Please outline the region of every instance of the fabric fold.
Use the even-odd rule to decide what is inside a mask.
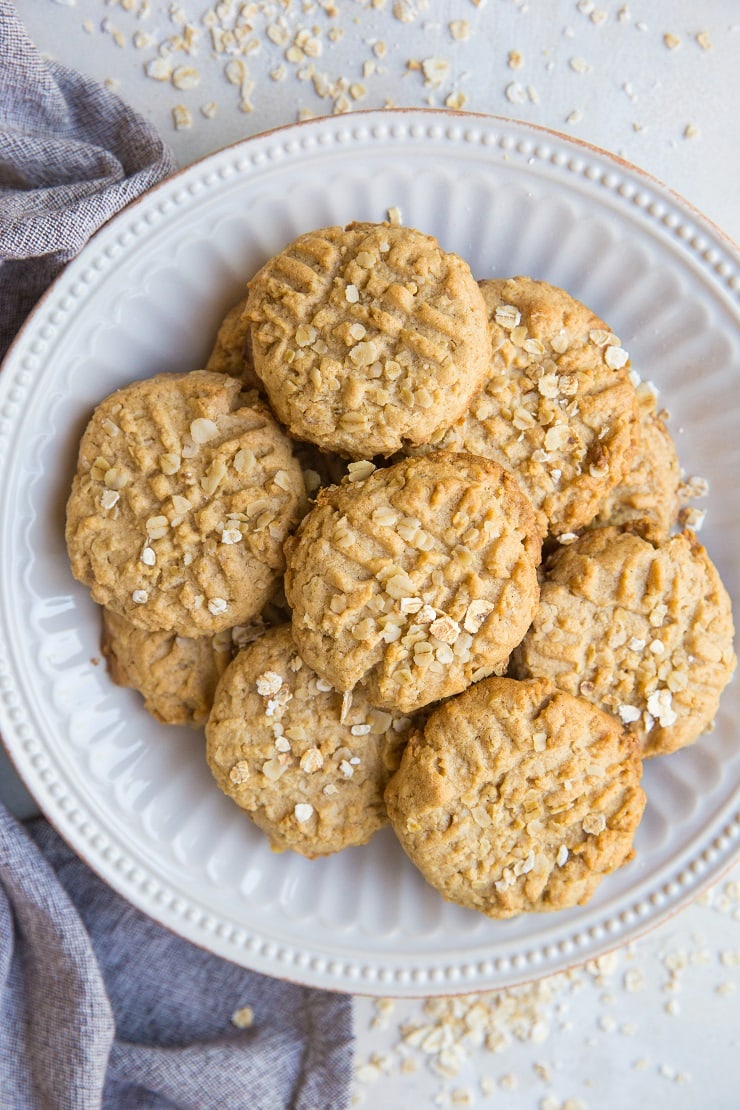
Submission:
[[[135,198],[175,169],[174,157],[153,127],[114,94],[90,79],[58,63],[44,59],[29,38],[9,0],[0,0],[0,304],[0,359],[27,314],[49,284],[99,227]]]

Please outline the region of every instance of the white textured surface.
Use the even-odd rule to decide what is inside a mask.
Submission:
[[[3,706],[5,741],[43,808],[84,856],[130,899],[183,934],[242,963],[329,987],[409,994],[498,986],[559,969],[623,943],[680,906],[728,865],[740,839],[736,788],[740,763],[733,723],[740,712],[740,686],[726,691],[715,731],[694,747],[646,767],[648,810],[637,835],[637,859],[605,882],[588,906],[556,915],[528,915],[498,924],[443,902],[406,860],[388,829],[366,847],[318,861],[271,853],[263,836],[214,787],[202,757],[202,739],[161,729],[133,695],[114,686],[98,665],[99,615],[66,566],[62,520],[79,431],[94,403],[131,378],[200,366],[218,318],[259,263],[304,229],[355,219],[379,219],[395,203],[408,223],[432,232],[468,260],[475,275],[528,272],[568,288],[607,320],[671,405],[686,466],[709,479],[715,508],[705,538],[733,596],[740,596],[740,449],[731,432],[739,409],[728,401],[737,383],[739,289],[736,260],[718,235],[659,186],[601,155],[523,125],[430,113],[386,112],[301,125],[214,155],[156,189],[106,227],[65,273],[18,339],[0,380],[0,475],[6,494],[0,531]]]
[[[353,0],[339,3],[339,15],[328,20],[317,6],[261,4],[254,22],[261,49],[246,59],[255,83],[250,114],[239,111],[240,91],[223,76],[229,58],[214,52],[199,21],[208,4],[185,0],[178,6],[203,34],[192,61],[201,74],[201,85],[187,93],[145,77],[143,67],[174,27],[178,7],[158,3],[147,17],[141,5],[79,0],[77,4],[19,0],[19,7],[37,42],[59,59],[116,85],[123,96],[157,122],[183,165],[225,143],[295,119],[300,109],[328,113],[337,102],[321,98],[284,57],[286,48],[265,40],[265,27],[279,15],[294,36],[297,28],[320,25],[323,50],[315,68],[335,80],[343,75],[362,80],[368,91],[357,106],[442,104],[455,89],[465,91],[468,108],[544,124],[605,147],[653,172],[740,241],[740,124],[737,58],[740,12],[730,0],[699,8],[685,0],[635,0],[596,4],[562,0],[543,6],[533,2],[434,0],[408,5],[417,16],[406,24],[393,17],[393,0],[379,10]],[[504,1105],[508,1110],[619,1109],[640,1101],[679,1110],[734,1110],[737,1104],[737,1030],[740,1025],[740,982],[736,963],[740,933],[737,896],[740,868],[733,884],[720,884],[711,906],[694,905],[618,955],[618,965],[599,982],[592,972],[580,972],[565,990],[558,981],[524,994],[530,1013],[544,1020],[522,1019],[519,1039],[496,1054],[472,1048],[458,1078],[441,1079],[426,1064],[434,1057],[415,1052],[422,1064],[416,1075],[402,1074],[388,1047],[397,1041],[399,1021],[426,1022],[421,1003],[398,1003],[386,1033],[367,1030],[376,1003],[357,999],[358,1064],[378,1050],[390,1057],[356,1086],[366,1105],[397,1110],[446,1102],[458,1091],[459,1105]],[[438,89],[425,85],[424,71],[407,67],[407,61],[446,58],[450,66]],[[174,131],[171,112],[176,102],[191,106],[192,127]],[[2,792],[22,808],[21,790],[1,768]],[[448,23],[468,19],[472,33],[466,41],[453,41]],[[725,527],[715,497],[710,497],[707,527]],[[627,991],[623,972],[637,968],[645,987]],[[697,351],[698,415],[702,415],[701,350]],[[137,50],[132,38],[139,30],[151,36],[150,45]],[[284,63],[288,76],[283,82],[270,80],[268,72]],[[706,439],[689,468],[697,469],[712,443]],[[208,120],[199,111],[209,100],[217,103],[217,115]],[[365,80],[361,67],[374,56],[378,71]],[[344,36],[331,43],[326,32],[331,25],[342,28]],[[485,1097],[480,1083],[496,1079],[495,1095]],[[652,326],[649,295],[642,306],[648,331]],[[510,69],[509,51],[519,51],[523,65]],[[685,434],[679,438],[683,457],[694,447]],[[689,967],[673,975],[665,963],[681,966],[686,959]],[[550,1079],[534,1069],[542,1062],[550,1066]],[[374,53],[379,42],[388,44],[384,59]],[[573,59],[584,59],[588,70],[573,68]],[[664,1006],[674,997],[679,1005],[668,1013]],[[666,33],[680,41],[668,47]]]

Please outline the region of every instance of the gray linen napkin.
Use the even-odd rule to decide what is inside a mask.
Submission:
[[[41,818],[22,826],[0,806],[0,1107],[4,1110],[92,1110],[101,1106],[113,1110],[176,1107],[191,1110],[339,1110],[348,1104],[351,1067],[351,999],[287,983],[239,968],[176,937],[133,908],[95,876]],[[250,1028],[236,1028],[231,1016],[248,1005],[255,1014]]]
[[[29,39],[9,0],[0,0],[0,359],[36,299],[96,229],[138,195],[174,169],[173,156],[151,126],[104,87],[63,66],[43,59]]]
[[[0,805],[0,1110],[133,1110],[170,1107],[192,1110],[339,1110],[349,1102],[352,1032],[351,998],[276,981],[216,958],[168,932],[131,907],[93,874],[40,818],[23,827]],[[0,357],[39,295],[101,224],[173,169],[172,156],[151,127],[110,92],[68,69],[40,57],[7,0],[0,0]],[[231,1022],[234,1012],[247,1005],[255,1012],[252,1027],[241,1029]]]

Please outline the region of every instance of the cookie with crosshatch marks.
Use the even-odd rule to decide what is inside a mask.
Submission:
[[[410,718],[373,708],[361,694],[341,695],[300,659],[288,625],[270,630],[242,650],[226,670],[217,689],[213,707],[206,729],[208,764],[220,789],[237,803],[268,836],[274,850],[290,849],[312,858],[366,842],[387,820],[382,794],[391,774],[397,769],[411,723]]]
[[[246,314],[250,323],[254,363],[276,415],[294,436],[355,459],[392,455],[405,444],[420,444],[459,417],[482,384],[488,365],[491,347],[485,304],[467,263],[457,255],[443,251],[434,237],[413,229],[385,224],[354,223],[345,227],[331,227],[304,233],[267,262],[250,282]]]
[[[638,408],[627,355],[614,334],[592,311],[559,288],[524,276],[501,280],[487,280],[480,283],[489,318],[494,350],[482,390],[466,411],[447,431],[439,430],[429,440],[431,448],[464,451],[492,458],[515,473],[534,507],[542,535],[576,532],[596,516],[609,492],[625,475],[639,438]]]
[[[285,594],[293,613],[293,635],[303,659],[339,690],[351,690],[358,684],[373,705],[409,712],[459,691],[485,675],[505,669],[510,653],[527,631],[538,600],[537,568],[542,550],[533,512],[514,477],[492,460],[464,454],[438,453],[420,458],[408,458],[378,471],[368,462],[351,463],[349,476],[338,486],[322,491],[294,536],[286,544]]]
[[[446,899],[496,918],[565,908],[587,902],[604,876],[627,862],[633,855],[633,840],[645,805],[638,743],[609,715],[583,699],[561,692],[546,678],[521,682],[506,678],[488,678],[431,712],[423,731],[413,731],[397,773],[391,779],[385,793],[388,816],[405,852],[426,878]]]
[[[238,379],[202,370],[184,374],[166,373],[125,386],[99,403],[81,439],[77,468],[67,506],[66,539],[73,575],[91,589],[93,598],[139,627],[194,637],[213,634],[251,619],[277,590],[284,569],[283,542],[305,511],[305,492],[301,470],[291,451],[291,444],[267,409],[243,391]]]
[[[692,532],[685,531],[662,542],[631,532],[608,527],[586,533],[573,544],[559,548],[548,561],[539,605],[531,627],[512,659],[512,673],[520,677],[547,676],[561,689],[581,696],[613,714],[641,741],[643,758],[666,754],[693,743],[714,719],[722,691],[732,676],[736,663],[733,647],[734,632],[730,599],[711,560]]]

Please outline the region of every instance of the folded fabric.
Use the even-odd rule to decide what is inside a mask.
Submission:
[[[23,827],[0,805],[0,1110],[137,1110],[162,1107],[201,1110],[339,1110],[349,1103],[352,1044],[352,999],[275,980],[228,963],[180,939],[135,910],[92,873],[41,818]],[[8,0],[0,0],[0,358],[40,294],[100,225],[174,168],[173,158],[152,127],[110,92],[63,66],[44,60],[30,41]]]
[[[34,302],[96,229],[138,195],[174,169],[173,157],[153,127],[105,88],[60,64],[43,59],[29,38],[9,0],[0,0],[0,359]]]
[[[352,1016],[350,998],[271,979],[224,961],[173,935],[129,905],[86,867],[42,818],[28,823],[25,829],[0,806],[0,1106],[5,1110],[36,1110],[43,1107],[80,1110],[176,1107],[197,1110],[339,1110],[347,1105],[351,1068]]]

